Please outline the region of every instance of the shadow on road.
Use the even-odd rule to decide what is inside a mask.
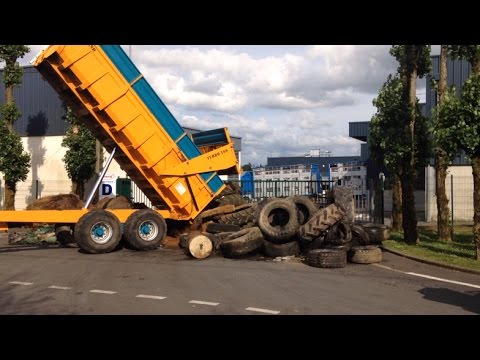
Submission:
[[[461,307],[465,310],[473,313],[480,314],[480,291],[472,291],[464,293],[444,288],[424,288],[419,291],[425,299],[432,301],[453,305],[459,307]]]

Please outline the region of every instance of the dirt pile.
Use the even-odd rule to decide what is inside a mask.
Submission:
[[[74,194],[60,194],[56,195],[48,196],[35,200],[27,206],[26,210],[65,210],[82,209],[84,204],[82,200],[78,196]]]
[[[132,208],[132,204],[130,200],[126,197],[121,195],[114,198],[104,198],[94,205],[91,206],[91,209],[130,209]]]

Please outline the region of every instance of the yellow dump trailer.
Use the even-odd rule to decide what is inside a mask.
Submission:
[[[116,45],[51,45],[46,48],[34,59],[33,64],[75,114],[91,131],[128,175],[152,202],[156,210],[111,210],[13,211],[0,211],[0,223],[42,222],[59,224],[59,230],[69,231],[81,248],[90,253],[108,252],[114,249],[122,236],[122,227],[125,239],[134,247],[142,250],[155,248],[166,235],[165,218],[177,220],[193,220],[225,187],[218,174],[240,172],[232,141],[226,128],[211,130],[189,136],[183,129],[120,46]]]

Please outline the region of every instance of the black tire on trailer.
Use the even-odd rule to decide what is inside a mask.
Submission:
[[[257,250],[262,246],[264,239],[262,233],[258,227],[253,227],[241,230],[230,235],[226,238],[220,246],[220,249],[224,257],[231,258],[241,257],[242,256],[247,255]]]
[[[73,233],[73,224],[55,224],[55,235],[57,240],[62,246],[71,248],[78,247],[78,245],[75,241]]]
[[[352,247],[348,253],[348,261],[354,263],[363,264],[367,264],[378,263],[382,261],[382,252],[379,246],[368,245],[370,246],[356,246]]]
[[[128,217],[124,225],[124,240],[133,248],[137,250],[152,250],[160,246],[161,243],[165,238],[167,231],[167,227],[165,219],[156,211],[149,209],[142,209],[134,212]]]
[[[294,241],[283,244],[275,244],[268,241],[264,241],[263,246],[264,253],[266,256],[274,258],[278,257],[291,256],[297,256],[300,252],[300,247],[298,242]]]
[[[74,230],[74,239],[81,249],[88,253],[93,254],[107,253],[114,250],[120,242],[122,236],[120,223],[117,217],[111,212],[104,210],[92,210],[83,215],[76,224]]]
[[[331,245],[342,245],[348,243],[352,240],[352,234],[350,226],[346,222],[340,221],[331,226],[328,231],[326,235],[325,240],[326,244]]]
[[[351,224],[350,226],[352,234],[352,242],[357,243],[359,244],[357,245],[366,245],[370,244],[370,239],[368,234],[361,225],[357,224]]]
[[[299,225],[304,225],[307,221],[311,219],[312,216],[318,209],[317,205],[308,197],[303,195],[295,195],[286,198],[294,202],[297,208],[298,220]]]
[[[346,252],[342,250],[326,249],[316,249],[311,251],[306,255],[305,262],[306,264],[314,267],[325,268],[342,268],[346,266],[347,260],[347,256]]]
[[[267,240],[279,244],[288,243],[295,235],[299,226],[298,224],[297,209],[294,203],[290,200],[278,198],[270,201],[261,209],[258,220],[258,226]]]

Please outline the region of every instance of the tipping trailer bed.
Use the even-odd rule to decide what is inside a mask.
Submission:
[[[114,159],[149,199],[162,217],[178,220],[192,220],[226,187],[217,174],[226,173],[239,173],[239,167],[230,136],[226,128],[202,132],[189,136],[180,125],[120,46],[116,45],[49,45],[32,62],[37,69],[75,114],[110,153],[115,150]],[[0,211],[0,223],[25,222],[75,223],[89,211],[82,210],[45,211]],[[122,224],[135,210],[111,210]]]

